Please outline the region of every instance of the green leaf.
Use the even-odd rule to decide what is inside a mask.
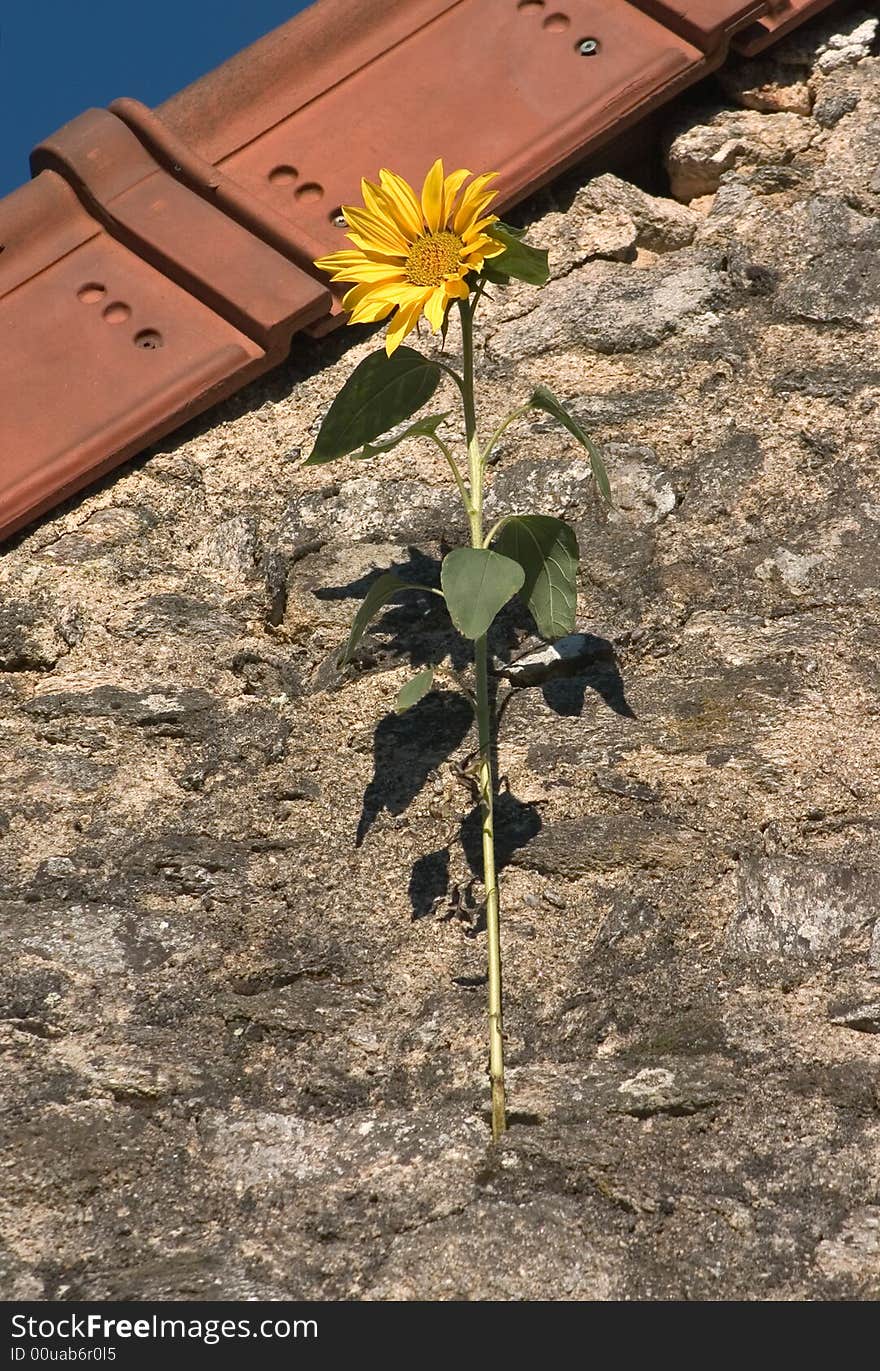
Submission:
[[[340,668],[346,665],[364,634],[368,625],[382,607],[399,592],[408,589],[424,589],[404,581],[392,572],[386,572],[379,576],[370,588],[355,616],[345,648],[338,658],[338,664]]]
[[[543,410],[557,419],[588,452],[594,479],[601,496],[610,506],[613,502],[610,485],[605,467],[597,444],[589,437],[548,388],[542,385],[537,387],[530,398],[529,403],[532,407]]]
[[[313,450],[305,465],[321,464],[349,454],[412,416],[433,396],[442,376],[441,369],[413,349],[401,346],[389,358],[383,349],[370,355],[359,364],[335,399],[323,421]]]
[[[541,515],[513,516],[505,524],[496,542],[497,551],[520,564],[524,573],[524,582],[520,594],[534,617],[540,636],[551,641],[571,633],[574,628],[576,611],[576,575],[579,556],[577,540],[571,527],[556,517]]]
[[[396,435],[376,444],[366,444],[360,452],[352,454],[356,460],[367,459],[390,451],[407,438],[433,435],[442,422],[448,417],[448,412],[426,417],[418,420]]]
[[[504,252],[488,260],[484,266],[483,273],[489,281],[498,284],[506,284],[511,277],[536,286],[544,286],[549,278],[548,251],[531,246],[521,241],[520,232],[497,222],[487,230],[487,235],[504,245]]]
[[[523,569],[516,561],[487,549],[469,548],[458,548],[446,555],[441,568],[441,584],[454,626],[466,637],[476,639],[484,635],[500,609],[523,586],[524,576]]]
[[[434,676],[434,669],[430,667],[419,673],[402,687],[398,694],[395,705],[395,712],[399,714],[405,712],[416,704],[431,690]]]

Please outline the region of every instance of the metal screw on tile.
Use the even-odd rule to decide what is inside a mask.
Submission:
[[[591,56],[596,54],[599,48],[599,41],[594,38],[586,38],[577,43],[577,50],[580,55],[585,56]]]
[[[340,209],[333,212],[330,217],[333,224],[337,227],[343,228],[347,226],[347,222],[344,215]]]

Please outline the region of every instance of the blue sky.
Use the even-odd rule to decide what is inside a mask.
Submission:
[[[29,178],[28,155],[34,144],[89,106],[103,106],[125,94],[153,106],[307,6],[307,0],[153,0],[141,5],[119,0],[0,0],[0,197]]]

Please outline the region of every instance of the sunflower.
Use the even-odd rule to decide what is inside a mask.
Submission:
[[[354,249],[340,251],[317,260],[316,266],[331,274],[331,280],[357,283],[343,296],[342,307],[351,314],[349,324],[378,322],[398,310],[387,331],[386,348],[389,357],[424,315],[435,332],[442,326],[449,304],[456,298],[465,299],[469,296],[468,274],[481,272],[485,260],[503,253],[504,247],[486,232],[498,217],[484,213],[497,192],[485,189],[497,172],[476,176],[465,189],[470,172],[461,168],[444,177],[443,162],[438,158],[426,176],[420,198],[403,178],[385,169],[380,171],[378,185],[362,180],[363,208],[344,206],[342,210]]]

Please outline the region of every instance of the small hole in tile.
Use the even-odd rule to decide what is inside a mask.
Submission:
[[[313,202],[322,199],[324,195],[324,189],[319,183],[309,182],[299,187],[295,193],[298,200],[305,202]]]
[[[110,304],[103,310],[103,317],[106,322],[113,325],[118,325],[127,321],[131,315],[131,309],[126,303],[117,301]]]
[[[568,29],[571,22],[569,17],[562,13],[555,13],[548,16],[543,22],[543,28],[549,32],[562,32]]]
[[[162,336],[158,331],[151,329],[145,329],[136,334],[133,340],[136,346],[144,350],[156,350],[160,348],[164,345],[164,340]]]
[[[520,12],[533,12],[545,9],[545,0],[519,0],[517,7]]]
[[[268,178],[270,183],[274,185],[289,185],[295,182],[298,177],[298,173],[297,169],[290,165],[284,164],[275,167],[269,173]]]
[[[79,288],[77,292],[77,297],[83,304],[93,304],[99,302],[106,294],[106,287],[99,283],[93,282],[88,282]]]

